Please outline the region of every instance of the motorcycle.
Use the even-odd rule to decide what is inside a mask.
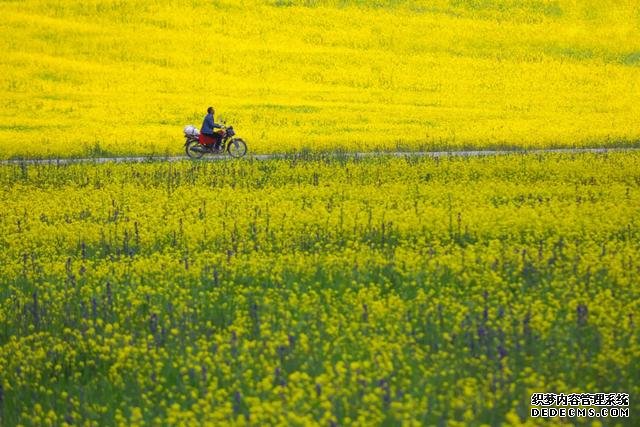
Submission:
[[[247,146],[244,140],[237,136],[232,126],[224,127],[215,130],[220,140],[220,144],[219,149],[215,150],[215,139],[205,135],[200,135],[198,129],[191,125],[184,127],[185,143],[184,145],[187,156],[194,159],[201,159],[206,153],[217,154],[223,154],[226,152],[232,157],[239,158],[245,155],[247,151]]]

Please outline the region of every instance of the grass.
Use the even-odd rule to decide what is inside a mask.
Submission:
[[[331,423],[519,423],[529,419],[531,393],[545,391],[560,393],[621,391],[638,394],[637,275],[639,185],[636,153],[516,155],[484,158],[410,158],[325,156],[311,150],[304,155],[269,161],[116,164],[12,165],[0,167],[3,206],[0,213],[0,355],[1,415],[3,424],[81,423],[106,424],[242,423]],[[631,398],[631,413],[638,404]]]

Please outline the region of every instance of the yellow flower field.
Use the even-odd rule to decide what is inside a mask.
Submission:
[[[627,146],[640,141],[640,8],[635,0],[420,0],[416,1],[384,0],[365,1],[327,0],[215,1],[203,0],[30,0],[0,2],[0,158],[181,153],[182,127],[188,124],[200,125],[207,106],[215,105],[218,119],[227,119],[248,142],[254,153],[300,150],[403,150],[475,147]]]
[[[368,426],[631,425],[640,412],[640,119],[640,2],[629,0],[0,0],[0,373],[0,426],[284,425]],[[281,153],[275,156],[197,161],[173,159],[118,162],[26,162],[30,158],[182,155],[184,125],[200,126],[208,105],[247,142],[250,153]],[[534,418],[535,393],[628,393],[630,416]],[[383,152],[478,149],[536,149],[563,147],[618,147],[606,153],[536,152],[475,157],[402,155]]]
[[[530,395],[535,392],[577,393],[624,392],[631,396],[631,418],[565,419],[561,423],[630,425],[638,411],[640,353],[638,279],[640,275],[640,153],[601,155],[517,155],[483,158],[354,158],[314,155],[267,161],[49,165],[14,164],[0,168],[0,425],[359,425],[539,425],[529,414]]]

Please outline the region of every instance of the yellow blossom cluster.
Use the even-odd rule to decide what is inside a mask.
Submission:
[[[16,164],[0,166],[0,420],[1,425],[379,425],[490,425],[528,423],[530,395],[535,392],[628,392],[631,396],[631,414],[638,412],[640,349],[639,336],[640,220],[640,153],[516,155],[483,158],[355,157],[319,155],[291,156],[280,160],[119,164]]]
[[[0,2],[0,157],[28,157],[182,153],[182,128],[189,123],[199,127],[208,105],[217,107],[216,119],[229,121],[255,153],[339,149],[356,151],[416,149],[634,145],[640,138],[638,119],[640,115],[640,35],[638,2],[633,0],[373,0],[232,0],[28,0]]]

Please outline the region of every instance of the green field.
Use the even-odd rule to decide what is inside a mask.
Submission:
[[[1,166],[0,251],[0,411],[3,425],[219,424],[366,425],[388,424],[459,425],[539,424],[528,416],[531,393],[625,392],[631,395],[631,418],[602,418],[603,424],[632,424],[638,410],[640,351],[638,289],[640,242],[640,178],[637,152],[605,155],[527,155],[481,158],[371,158],[362,160],[324,156],[266,161],[79,165]],[[596,419],[566,419],[586,426]]]

